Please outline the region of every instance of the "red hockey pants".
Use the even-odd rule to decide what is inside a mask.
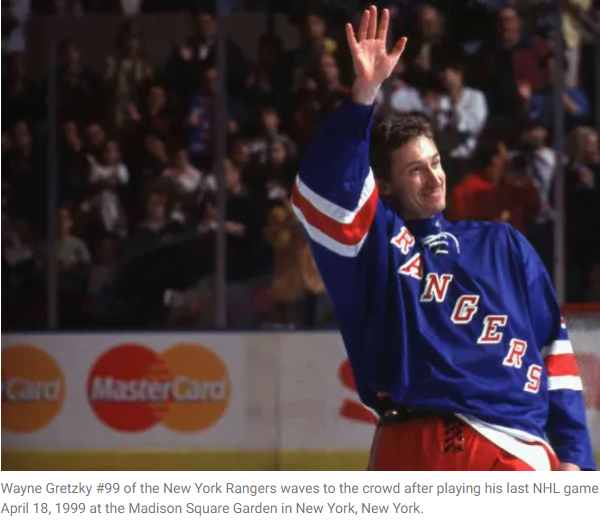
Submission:
[[[376,430],[372,445],[368,470],[389,471],[424,471],[429,470],[452,471],[528,471],[535,470],[526,463],[510,454],[487,439],[460,419],[448,416],[419,418],[396,423],[382,424]],[[555,456],[549,454],[553,470],[557,470],[558,462]]]

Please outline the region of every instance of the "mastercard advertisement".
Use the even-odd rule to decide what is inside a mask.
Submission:
[[[224,360],[212,350],[198,343],[177,343],[159,351],[143,343],[127,342],[112,346],[92,357],[73,352],[66,356],[64,350],[51,355],[54,350],[27,344],[16,344],[2,348],[1,380],[2,384],[2,432],[10,434],[30,434],[49,428],[61,417],[63,428],[77,424],[85,430],[99,424],[101,428],[120,433],[146,433],[160,426],[164,429],[185,434],[203,431],[215,426],[227,412],[232,394],[230,372]]]
[[[59,365],[47,352],[34,346],[26,345],[16,345],[2,349],[1,369],[2,419],[2,430],[18,433],[26,433],[40,430],[52,421],[61,410],[65,395],[65,378]]]

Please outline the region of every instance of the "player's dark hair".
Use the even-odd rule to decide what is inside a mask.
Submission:
[[[396,114],[376,119],[371,132],[370,153],[371,166],[376,178],[383,179],[388,179],[391,172],[391,156],[393,152],[411,141],[424,136],[434,141],[434,134],[430,121],[421,113],[408,113],[406,114]]]

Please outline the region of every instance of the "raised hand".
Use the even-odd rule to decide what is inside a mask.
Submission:
[[[346,24],[346,34],[352,57],[356,78],[353,88],[353,97],[357,103],[370,104],[374,102],[377,92],[382,84],[391,74],[405,48],[407,39],[403,37],[398,40],[389,55],[386,48],[387,34],[389,23],[389,13],[388,9],[383,10],[379,27],[377,29],[377,7],[371,6],[369,10],[364,11],[358,32],[358,42],[351,24]]]

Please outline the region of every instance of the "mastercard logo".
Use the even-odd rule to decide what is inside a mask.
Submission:
[[[2,430],[18,433],[26,433],[39,430],[50,423],[57,416],[63,405],[65,390],[65,383],[63,374],[59,366],[53,358],[45,351],[36,347],[28,345],[15,345],[2,348],[1,363]]]
[[[179,344],[171,347],[160,355],[147,346],[136,344],[121,344],[103,353],[91,369],[87,383],[87,394],[91,407],[100,421],[113,429],[125,432],[138,432],[147,430],[159,423],[173,430],[184,432],[201,431],[213,425],[222,417],[229,403],[231,391],[230,377],[226,366],[215,353],[198,344]]]

